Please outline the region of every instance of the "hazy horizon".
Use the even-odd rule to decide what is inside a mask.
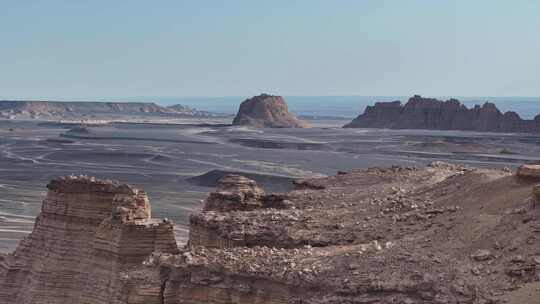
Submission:
[[[362,113],[366,106],[379,102],[400,100],[404,104],[410,96],[362,96],[358,95],[326,96],[284,96],[291,112],[299,115],[353,118]],[[164,96],[137,97],[81,98],[66,98],[52,99],[52,101],[87,101],[110,102],[153,102],[163,106],[178,104],[186,105],[201,110],[217,113],[234,115],[237,111],[240,103],[251,96],[185,97]],[[517,112],[523,119],[531,119],[540,113],[540,97],[475,97],[453,96],[422,96],[446,100],[450,98],[457,98],[465,105],[470,108],[476,105],[480,105],[487,101],[494,103],[503,112],[512,111]],[[28,99],[26,100],[51,100],[50,99]],[[8,100],[0,96],[0,100]]]

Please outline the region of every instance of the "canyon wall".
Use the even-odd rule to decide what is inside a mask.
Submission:
[[[366,107],[365,112],[343,127],[348,128],[379,128],[402,129],[461,130],[496,132],[540,132],[540,114],[532,120],[524,120],[515,112],[501,113],[493,103],[487,102],[481,106],[476,106],[470,109],[455,99],[444,101],[431,98],[424,98],[415,94],[403,105],[400,101],[388,102],[378,102],[373,106]]]

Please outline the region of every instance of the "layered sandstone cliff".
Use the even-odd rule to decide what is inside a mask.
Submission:
[[[43,203],[41,212],[37,219],[32,233],[20,243],[15,252],[6,256],[0,263],[0,303],[15,303],[19,304],[32,303],[115,303],[120,287],[120,275],[122,271],[138,265],[153,252],[158,251],[174,254],[178,252],[172,223],[151,218],[151,211],[146,193],[126,185],[81,176],[56,179],[47,184],[49,191]]]
[[[424,98],[415,94],[403,105],[400,101],[388,102],[378,102],[373,106],[368,106],[365,111],[350,123],[343,127],[348,128],[380,128],[403,129],[462,130],[497,132],[540,132],[540,114],[532,120],[524,120],[515,112],[501,113],[494,104],[487,102],[481,106],[476,106],[470,109],[455,99],[444,101],[431,98]]]
[[[0,303],[52,303],[189,304],[366,303],[464,304],[489,303],[534,304],[540,296],[540,209],[536,207],[540,170],[535,166],[525,166],[516,175],[506,170],[476,169],[436,162],[425,168],[390,167],[342,172],[334,177],[298,180],[294,191],[282,194],[267,194],[253,181],[239,175],[228,175],[221,180],[216,191],[210,194],[201,211],[190,217],[190,242],[178,252],[171,240],[169,223],[150,221],[145,194],[126,186],[94,185],[102,197],[79,190],[72,192],[64,188],[65,181],[53,182],[41,216],[32,235],[22,243],[14,254],[0,258]],[[127,234],[123,241],[111,231],[125,231],[126,227],[155,230],[153,243],[144,233]],[[73,219],[59,221],[59,214],[66,213]],[[95,218],[98,226],[83,223]],[[60,202],[51,206],[49,200]]]
[[[191,217],[190,245],[177,255],[157,254],[149,258],[145,266],[128,273],[123,290],[124,300],[128,303],[386,303],[497,303],[507,300],[511,303],[529,304],[536,303],[540,292],[525,293],[540,286],[540,245],[537,240],[540,229],[540,211],[534,208],[533,186],[540,180],[520,177],[506,171],[473,169],[436,162],[426,169],[404,168],[374,169],[346,172],[334,177],[299,181],[297,191],[272,197],[261,192],[253,182],[237,176],[229,176],[208,199],[202,212]]]
[[[264,127],[273,128],[301,128],[310,126],[305,122],[300,120],[290,113],[289,113],[287,104],[281,96],[274,96],[266,94],[262,94],[246,100],[241,103],[237,114],[233,121],[233,125],[244,125],[262,128]]]

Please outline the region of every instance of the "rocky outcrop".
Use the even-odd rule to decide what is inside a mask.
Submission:
[[[509,298],[511,303],[532,304],[537,302],[540,292],[528,286],[540,283],[540,245],[537,240],[540,229],[540,209],[534,209],[536,180],[521,177],[505,170],[478,169],[437,162],[425,168],[398,167],[352,170],[330,177],[297,181],[298,189],[285,194],[265,194],[254,181],[237,175],[226,175],[205,202],[201,211],[190,218],[190,242],[177,252],[174,246],[141,246],[146,242],[133,238],[145,233],[130,234],[123,240],[112,232],[134,227],[150,230],[148,202],[144,194],[130,187],[97,182],[83,196],[73,194],[89,188],[60,181],[53,182],[42,213],[30,238],[21,243],[15,254],[0,259],[0,303],[106,303],[125,304],[226,303],[297,304],[380,303],[452,304],[501,303]],[[86,214],[76,220],[58,222],[59,215]],[[169,239],[168,235],[155,232],[154,239]],[[82,218],[95,219],[98,228],[89,224]],[[70,201],[69,208],[58,208],[62,201]],[[521,289],[530,295],[526,298],[517,295]],[[106,201],[109,207],[92,211]],[[75,252],[79,258],[75,258],[65,252]],[[50,253],[37,257],[36,251]],[[47,230],[65,232],[45,234]],[[50,205],[49,198],[60,203]],[[153,244],[170,244],[154,240]]]
[[[129,303],[292,303],[494,303],[531,282],[540,282],[540,271],[536,265],[538,244],[531,240],[539,230],[540,223],[527,202],[531,199],[533,183],[526,182],[505,171],[472,169],[438,162],[425,169],[395,167],[346,172],[334,177],[301,181],[299,185],[324,185],[324,187],[303,187],[280,198],[287,203],[278,208],[268,208],[261,204],[248,204],[251,208],[230,208],[230,197],[223,197],[224,208],[220,208],[217,193],[244,193],[251,198],[256,186],[250,181],[235,177],[234,187],[220,187],[212,196],[211,208],[205,207],[201,213],[193,216],[190,244],[179,255],[162,254],[152,255],[141,269],[125,274],[123,294]],[[192,232],[205,226],[206,238]],[[262,200],[266,195],[257,195],[257,200]]]
[[[487,102],[481,106],[476,106],[470,109],[455,99],[444,101],[431,98],[424,98],[415,94],[403,105],[400,101],[388,102],[378,102],[373,106],[366,107],[365,112],[343,127],[348,128],[379,128],[404,129],[460,130],[498,132],[540,132],[540,115],[536,116],[534,120],[524,120],[515,112],[501,113],[493,103]]]
[[[47,186],[49,190],[31,234],[21,242],[15,252],[6,256],[0,263],[0,303],[57,303],[115,303],[120,287],[120,273],[128,268],[138,265],[152,253],[156,251],[174,254],[178,251],[171,222],[152,219],[150,206],[146,193],[130,186],[83,176],[54,179]]]
[[[289,114],[287,104],[281,96],[275,96],[266,94],[262,94],[246,100],[241,103],[239,110],[233,121],[233,125],[244,125],[262,128],[302,128],[310,126],[307,123],[300,120],[290,113]]]

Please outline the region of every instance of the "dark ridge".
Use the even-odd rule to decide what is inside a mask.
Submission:
[[[217,116],[212,113],[191,108],[187,106],[177,105],[165,107],[152,102],[105,102],[83,101],[52,101],[34,100],[30,101],[20,100],[0,100],[0,118],[29,118],[33,119],[48,118],[94,117],[98,115],[157,115],[179,117],[210,117]]]
[[[286,192],[292,190],[294,187],[293,182],[295,178],[290,177],[266,174],[262,174],[238,171],[213,170],[203,174],[185,179],[191,184],[204,187],[210,187],[214,188],[218,185],[218,181],[223,177],[230,174],[239,175],[246,177],[253,180],[267,192]]]
[[[304,150],[316,150],[323,151],[332,150],[331,147],[326,144],[322,143],[298,142],[290,142],[275,140],[266,139],[244,138],[235,138],[229,140],[229,142],[242,145],[242,146],[259,148],[268,149],[281,149]]]
[[[121,127],[125,128],[132,127],[140,127],[142,126],[146,128],[166,128],[168,129],[173,128],[177,128],[181,129],[185,128],[202,127],[213,127],[217,128],[226,127],[230,127],[232,124],[210,123],[167,123],[145,122],[111,122],[110,125],[117,127]]]

